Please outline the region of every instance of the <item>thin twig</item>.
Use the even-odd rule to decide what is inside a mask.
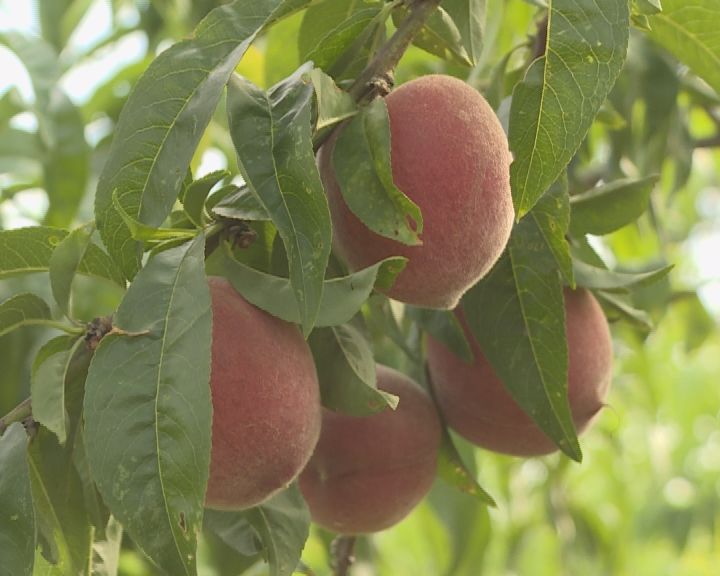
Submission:
[[[349,569],[356,560],[353,553],[356,540],[356,536],[339,536],[331,543],[332,563],[332,567],[334,576],[347,576]]]
[[[0,435],[4,434],[4,433],[10,425],[16,422],[21,422],[31,415],[31,399],[27,398],[14,408],[7,414],[0,419]]]
[[[435,11],[440,4],[440,0],[415,0],[409,4],[409,14],[400,24],[393,35],[378,51],[372,60],[355,80],[348,91],[356,102],[372,99],[376,89],[374,83],[379,79],[384,78],[393,71],[415,36],[424,25],[429,16]]]
[[[713,148],[720,147],[720,133],[719,133],[707,138],[698,139],[694,143],[694,148]]]

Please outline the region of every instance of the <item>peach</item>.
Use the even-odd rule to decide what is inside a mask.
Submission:
[[[514,216],[509,179],[510,154],[506,136],[491,107],[476,90],[456,78],[440,75],[427,75],[403,84],[386,98],[390,124],[392,174],[395,185],[420,207],[423,218],[422,245],[409,246],[374,233],[353,214],[343,200],[332,165],[335,136],[319,150],[318,164],[327,193],[333,222],[335,250],[352,269],[360,269],[389,256],[402,255],[410,260],[386,295],[417,306],[446,309],[454,308],[464,292],[486,274],[501,254],[508,240]]]
[[[525,413],[507,392],[460,315],[464,330],[474,355],[474,363],[468,364],[432,337],[428,337],[428,366],[437,400],[449,426],[474,444],[493,451],[520,456],[542,455],[556,451],[557,447]],[[608,325],[602,309],[592,294],[584,289],[572,290],[566,289],[564,293],[569,360],[568,375],[568,392],[570,407],[578,433],[583,432],[602,407],[610,385],[612,369],[612,343]]]
[[[399,404],[395,411],[390,409],[368,416],[356,417],[324,410],[321,437],[314,454],[300,478],[300,488],[308,504],[313,521],[330,530],[345,534],[355,534],[375,532],[389,527],[402,519],[414,508],[430,489],[436,472],[438,452],[441,438],[441,425],[430,396],[419,385],[403,374],[378,364],[377,369],[377,384],[380,389],[399,396]]]
[[[225,279],[214,277],[209,279],[212,302],[213,330],[211,381],[213,412],[210,476],[206,496],[206,506],[218,509],[243,509],[260,503],[293,481],[308,461],[319,437],[321,418],[319,386],[312,354],[299,329],[249,304]]]

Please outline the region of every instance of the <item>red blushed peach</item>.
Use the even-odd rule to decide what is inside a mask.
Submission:
[[[493,451],[520,456],[542,455],[556,451],[557,447],[522,410],[509,394],[489,363],[461,316],[464,331],[474,355],[474,362],[469,365],[432,337],[428,337],[428,365],[438,403],[449,426],[474,444]],[[610,385],[612,370],[612,343],[608,325],[600,305],[589,291],[582,289],[574,291],[566,289],[564,293],[569,356],[568,379],[568,392],[570,407],[578,433],[582,432],[603,406]]]
[[[476,90],[456,78],[440,75],[428,75],[402,85],[386,98],[390,124],[392,173],[395,185],[420,207],[423,217],[422,246],[408,246],[373,233],[349,209],[343,199],[334,174],[332,160],[335,138],[331,138],[320,150],[318,157],[319,169],[326,189],[333,222],[335,249],[352,269],[361,269],[389,256],[400,255],[407,257],[409,262],[387,294],[394,299],[422,307],[453,309],[464,292],[486,274],[501,254],[508,240],[514,216],[509,183],[509,166],[511,159],[505,134],[491,107]]]
[[[422,388],[406,376],[392,369],[377,365],[377,384],[380,389],[400,397],[396,411],[389,409],[370,416],[356,417],[324,410],[321,437],[314,454],[300,478],[300,487],[310,509],[313,521],[328,529],[339,533],[354,534],[375,532],[389,527],[401,520],[419,503],[431,487],[436,471],[441,435],[441,426],[432,401]]]
[[[318,382],[311,352],[297,327],[252,306],[223,278],[210,278],[209,283],[212,300],[213,326],[211,385],[213,412],[211,460],[206,506],[218,509],[243,509],[260,503],[293,481],[308,461],[319,437],[321,414]]]

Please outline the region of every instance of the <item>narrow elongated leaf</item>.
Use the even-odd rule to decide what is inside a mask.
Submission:
[[[122,527],[114,518],[110,517],[107,525],[104,530],[104,539],[94,541],[93,546],[93,553],[92,572],[93,576],[117,576],[119,563],[123,532]]]
[[[33,500],[40,542],[43,549],[43,556],[51,563],[56,565],[61,574],[89,575],[88,571],[92,532],[84,506],[82,489],[79,478],[72,463],[71,450],[60,446],[55,436],[43,427],[39,427],[28,447],[28,459]]]
[[[393,409],[398,405],[398,397],[377,389],[376,376],[376,367],[371,348],[364,336],[349,323],[338,327],[315,330],[309,340],[318,371],[322,402],[325,407],[336,411],[358,416],[369,415],[383,410],[389,407]]]
[[[113,194],[113,204],[116,210],[120,215],[130,232],[131,236],[134,240],[145,241],[181,240],[191,238],[197,234],[196,230],[184,228],[173,229],[167,228],[158,228],[143,224],[128,214],[119,202],[117,194]]]
[[[674,265],[664,266],[652,271],[635,274],[610,271],[606,269],[593,266],[579,260],[573,260],[573,266],[578,285],[593,289],[597,289],[611,291],[619,291],[623,292],[630,288],[651,284],[665,277],[672,269]]]
[[[55,48],[39,38],[26,36],[16,32],[0,33],[0,40],[17,55],[28,71],[32,82],[36,100],[35,110],[38,118],[40,140],[43,151],[44,184],[50,203],[44,222],[50,225],[62,226],[70,223],[84,194],[89,171],[89,149],[84,137],[84,124],[80,112],[58,85],[61,72]]]
[[[49,227],[31,227],[0,231],[0,278],[4,278],[23,274],[49,271],[50,261],[54,250],[68,234],[66,230]],[[124,278],[117,267],[107,254],[95,244],[91,244],[87,249],[78,267],[79,273],[109,280],[123,287],[125,286]]]
[[[718,24],[718,14],[720,14],[720,0],[662,0],[662,12],[648,17],[651,28],[648,35],[687,65],[702,78],[720,94],[720,28]]]
[[[472,66],[472,61],[464,46],[460,32],[455,22],[442,7],[438,7],[428,18],[413,39],[413,44],[429,53],[447,60],[453,60],[465,66]],[[393,11],[393,20],[397,28],[408,14],[408,9],[402,6]]]
[[[2,550],[2,562],[0,562],[0,576],[28,576],[32,575],[35,544],[35,521],[32,503],[28,466],[26,456],[27,436],[22,423],[11,424],[0,439],[0,550]]]
[[[89,148],[84,135],[84,122],[79,110],[59,87],[55,87],[50,94],[48,107],[39,113],[40,134],[45,148],[44,169],[44,186],[48,194],[49,204],[44,223],[51,226],[67,226],[73,221],[85,192],[90,170],[90,161]]]
[[[359,53],[367,50],[367,45],[357,50],[352,50],[355,42],[371,25],[382,9],[382,3],[377,1],[358,2],[357,0],[325,0],[313,4],[305,13],[298,35],[298,48],[301,61],[311,60],[317,67],[337,75],[345,70],[350,62],[343,62],[338,71],[334,66],[339,59],[347,60],[359,57]]]
[[[376,99],[367,106],[344,127],[335,141],[332,156],[332,164],[341,193],[348,207],[367,227],[378,234],[409,245],[419,245],[423,226],[422,215],[419,207],[395,186],[392,176],[389,121],[387,107],[383,99]]]
[[[84,226],[74,230],[67,235],[54,250],[49,263],[49,271],[51,287],[55,300],[62,312],[68,316],[72,284],[81,262],[90,245],[93,226]]]
[[[269,566],[270,576],[291,576],[299,562],[306,541],[309,535],[310,515],[304,500],[296,484],[293,484],[286,490],[276,495],[263,504],[247,511],[247,518],[250,523],[258,532],[265,548],[265,556]]]
[[[245,556],[254,556],[262,551],[262,546],[259,534],[249,522],[245,511],[225,511],[206,509],[204,516],[204,526],[208,528],[229,546],[239,553]]]
[[[474,497],[485,505],[495,507],[496,503],[490,494],[486,492],[463,462],[461,457],[457,450],[449,433],[447,428],[443,428],[443,435],[438,460],[438,476],[446,482],[461,491]]]
[[[319,130],[335,124],[356,114],[359,108],[350,95],[338,88],[333,79],[318,68],[315,68],[308,73],[314,87],[317,105],[317,112],[316,129]]]
[[[580,145],[596,114],[612,87],[623,65],[627,48],[629,23],[629,3],[625,0],[552,0],[549,11],[548,36],[545,55],[531,64],[523,81],[514,90],[510,115],[509,134],[510,147],[514,154],[514,161],[511,167],[511,186],[517,218],[523,217],[559,176]]]
[[[48,305],[39,297],[30,293],[21,293],[13,296],[0,303],[0,336],[22,326],[42,324],[52,319]]]
[[[510,252],[501,258],[490,273],[465,295],[462,302],[468,324],[495,372],[517,403],[568,456],[579,461],[582,457],[567,397],[568,354],[564,322],[565,314],[561,282],[552,257],[538,233],[527,226],[527,236],[515,233],[511,242]]]
[[[392,257],[344,277],[328,280],[323,283],[322,297],[316,323],[318,327],[341,325],[350,320],[359,310],[374,288],[385,289],[390,287],[407,262],[404,257]],[[293,295],[291,283],[289,279],[271,275],[252,268],[235,259],[226,248],[226,258],[225,271],[228,278],[235,288],[243,297],[256,306],[288,322],[300,323],[301,315]]]
[[[170,575],[195,574],[196,539],[202,525],[202,510],[208,474],[211,430],[211,406],[209,389],[211,328],[210,296],[204,271],[204,238],[200,236],[191,242],[162,252],[152,258],[132,283],[115,316],[115,327],[127,333],[109,334],[103,338],[95,352],[87,378],[84,409],[86,447],[93,476],[105,502],[133,539],[154,562]]]
[[[119,119],[109,158],[99,180],[95,205],[96,220],[106,246],[127,277],[131,278],[138,271],[140,254],[123,219],[113,206],[113,193],[117,190],[119,202],[132,217],[149,226],[159,226],[169,214],[181,188],[188,165],[233,70],[259,31],[270,21],[291,9],[296,9],[309,1],[285,0],[264,0],[251,2],[237,0],[214,9],[198,26],[193,37],[171,47],[156,58],[135,86]]]
[[[271,219],[262,203],[255,194],[249,191],[247,187],[235,188],[234,191],[228,194],[212,207],[212,211],[216,214],[228,218],[241,220],[260,221],[267,221]]]
[[[442,310],[436,310],[412,307],[406,307],[406,313],[435,339],[442,343],[450,350],[467,362],[471,363],[473,359],[473,354],[469,344],[466,339],[461,326],[456,316],[452,311]]]
[[[192,182],[186,189],[183,199],[184,210],[192,222],[199,227],[203,225],[203,213],[205,201],[211,190],[217,183],[231,174],[225,170],[220,170],[208,174]]]
[[[621,179],[605,185],[594,188],[571,198],[572,215],[570,225],[570,232],[575,235],[590,234],[601,235],[610,233],[634,221],[647,210],[652,189],[658,180],[657,175],[637,180],[631,180]]]
[[[256,195],[272,219],[284,244],[288,256],[290,280],[298,307],[303,333],[307,336],[315,324],[322,298],[323,281],[331,247],[331,228],[329,210],[313,153],[311,127],[312,84],[304,82],[302,78],[308,68],[300,68],[295,74],[265,92],[238,76],[233,77],[228,88],[228,119],[243,176],[248,186]]]
[[[529,221],[525,226],[531,227],[540,237],[553,257],[556,267],[561,273],[569,285],[574,286],[574,279],[569,245],[566,239],[566,235],[570,222],[570,201],[568,193],[568,186],[567,177],[565,173],[552,186],[548,191],[538,202],[528,216]]]
[[[0,33],[0,42],[12,51],[19,59],[27,71],[33,86],[36,100],[36,108],[41,115],[48,107],[50,103],[50,93],[60,77],[61,73],[56,51],[52,45],[35,36],[26,35],[16,31],[9,30]]]
[[[63,572],[56,565],[49,562],[42,554],[42,553],[39,547],[35,552],[35,557],[32,576],[64,576]]]
[[[653,328],[653,323],[651,318],[645,311],[635,308],[627,299],[616,293],[611,293],[600,290],[594,292],[597,297],[602,304],[636,327],[644,333],[649,333]]]
[[[75,344],[82,345],[82,341],[72,336],[60,336],[49,341],[41,348],[36,357],[32,368],[31,391],[33,418],[57,436],[60,444],[65,444],[67,437],[65,401],[65,378],[68,371],[70,362],[76,350]]]
[[[25,110],[25,106],[22,100],[22,98],[17,88],[11,87],[0,96],[0,129],[4,128],[12,117]]]
[[[456,24],[461,35],[463,44],[472,64],[476,64],[482,51],[483,33],[483,27],[485,8],[485,0],[444,0],[441,4]]]

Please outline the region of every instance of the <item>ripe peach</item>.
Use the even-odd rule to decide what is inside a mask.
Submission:
[[[432,337],[428,337],[428,364],[437,400],[449,426],[471,442],[493,451],[520,456],[542,455],[556,451],[557,447],[522,410],[505,389],[460,315],[466,336],[474,353],[474,362],[469,365]],[[578,433],[582,432],[602,407],[610,385],[612,369],[612,343],[607,321],[600,306],[592,294],[584,289],[572,290],[566,289],[564,293],[566,317],[566,329],[569,349],[568,390],[570,407]]]
[[[319,387],[312,355],[298,328],[252,306],[223,278],[209,278],[212,302],[213,326],[211,385],[213,410],[211,463],[206,502],[207,507],[222,509],[243,509],[260,503],[293,481],[308,461],[319,437],[321,418]]]
[[[395,185],[420,207],[423,217],[422,246],[408,246],[373,233],[353,214],[344,202],[334,172],[331,159],[336,138],[331,138],[319,151],[318,164],[327,193],[333,221],[336,252],[354,269],[360,269],[389,256],[402,255],[410,260],[387,295],[403,302],[430,308],[454,308],[464,292],[489,271],[506,245],[511,229],[514,215],[510,192],[509,167],[511,159],[505,134],[491,107],[476,90],[454,77],[429,74],[404,84],[386,97],[390,124],[392,173]]]
[[[321,436],[313,456],[300,477],[300,487],[310,509],[313,521],[332,531],[347,534],[376,532],[397,523],[411,511],[430,489],[435,475],[441,435],[440,423],[432,401],[422,388],[406,376],[392,369],[377,365],[377,382],[380,389],[399,396],[399,405],[395,411],[389,409],[373,415],[360,417],[346,415],[324,410]]]

